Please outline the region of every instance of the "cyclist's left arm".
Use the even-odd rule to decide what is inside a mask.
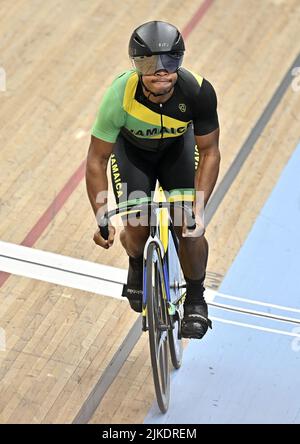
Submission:
[[[199,192],[203,192],[204,198],[204,204],[205,206],[213,190],[218,177],[220,161],[219,140],[219,126],[217,110],[217,99],[215,91],[212,85],[205,78],[203,81],[196,95],[194,114],[194,126],[195,138],[199,153],[199,161],[195,176],[195,190]]]
[[[208,134],[199,136],[195,136],[197,147],[198,145],[199,157],[199,161],[195,176],[195,190],[203,193],[204,206],[206,205],[208,200],[212,193],[218,177],[221,157],[219,147],[219,128]]]
[[[190,232],[185,226],[183,229],[183,237],[197,237],[202,236],[205,232],[205,227],[204,208],[213,190],[218,177],[220,161],[219,140],[219,129],[217,129],[207,135],[195,136],[196,142],[199,152],[199,162],[195,176],[195,193],[193,206],[193,210],[195,217],[196,228]]]
[[[221,157],[219,147],[219,125],[217,111],[217,101],[216,94],[213,87],[208,81],[204,79],[202,84],[198,91],[194,113],[195,117],[193,121],[194,125],[195,139],[199,154],[199,161],[195,175],[194,183],[195,195],[193,206],[193,210],[195,215],[196,227],[194,231],[188,232],[185,228],[184,233],[185,236],[198,237],[205,233],[204,214],[204,209],[214,189],[218,176]]]

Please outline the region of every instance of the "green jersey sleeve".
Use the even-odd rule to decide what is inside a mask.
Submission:
[[[115,143],[121,128],[124,126],[126,113],[123,109],[121,100],[116,91],[113,83],[105,93],[100,105],[96,119],[92,128],[92,135],[107,142]]]

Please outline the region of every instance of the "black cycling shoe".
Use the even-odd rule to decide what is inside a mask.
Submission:
[[[203,295],[205,290],[204,284],[205,274],[200,280],[193,280],[186,278],[187,289],[186,298],[184,304],[184,315],[181,326],[181,333],[182,337],[200,339],[206,334],[208,327],[212,328],[211,320],[208,317],[208,307]]]
[[[143,285],[143,255],[137,258],[129,257],[129,266],[127,280],[127,284],[124,285],[123,288],[122,296],[127,297],[130,305],[133,310],[140,313],[142,312],[142,307]]]
[[[184,303],[184,315],[181,326],[181,333],[182,337],[187,338],[201,339],[207,333],[208,327],[212,329],[212,324],[210,319],[208,317],[208,311],[206,302],[204,300],[197,304]]]

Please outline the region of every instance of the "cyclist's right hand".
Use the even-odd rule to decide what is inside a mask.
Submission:
[[[113,225],[109,224],[108,229],[109,231],[109,235],[107,240],[106,240],[101,236],[99,228],[95,233],[93,239],[96,244],[106,249],[110,248],[113,245],[115,233],[115,228]]]

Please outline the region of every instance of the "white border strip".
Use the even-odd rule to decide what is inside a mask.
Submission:
[[[69,287],[116,298],[123,299],[121,296],[123,285],[126,281],[127,274],[127,270],[104,265],[82,260],[44,251],[0,241],[0,269],[5,272]]]
[[[0,241],[0,270],[8,273],[61,285],[124,300],[121,295],[123,284],[126,283],[127,275],[127,270],[123,269],[74,258],[58,254],[18,245],[11,243]],[[211,302],[217,297],[225,298],[262,306],[270,307],[285,311],[300,313],[300,309],[271,304],[224,294],[212,289],[207,288],[205,294],[207,301]],[[224,308],[231,308],[224,305]],[[244,311],[240,307],[239,311]],[[253,314],[257,313],[253,310]]]

